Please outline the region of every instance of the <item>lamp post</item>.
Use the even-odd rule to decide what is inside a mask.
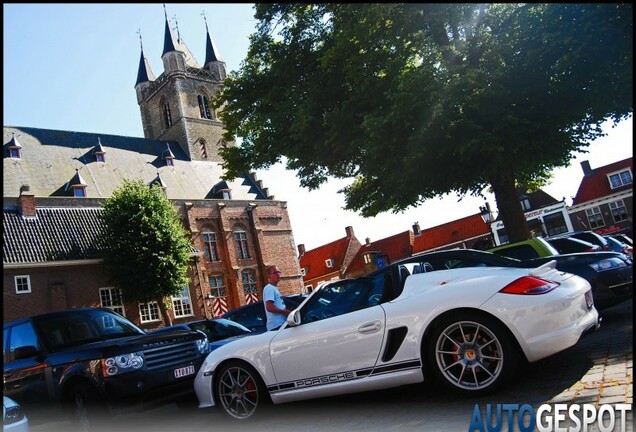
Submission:
[[[495,238],[491,227],[491,223],[494,219],[489,203],[486,201],[483,206],[479,207],[481,217],[484,222],[488,227],[490,235],[491,248],[495,246]]]

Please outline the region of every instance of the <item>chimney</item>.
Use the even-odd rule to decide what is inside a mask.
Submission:
[[[304,254],[306,250],[305,251],[305,246],[304,244],[300,244],[296,247],[298,248],[299,257],[302,257]]]
[[[421,235],[421,229],[419,223],[420,222],[416,222],[412,225],[414,236],[416,236],[416,237]]]
[[[345,229],[347,237],[348,238],[353,238],[354,236],[353,228],[351,226],[347,226]]]
[[[36,213],[35,197],[30,191],[29,185],[24,185],[20,187],[20,195],[18,200],[20,212],[23,217],[35,217]]]
[[[582,168],[585,177],[591,174],[592,174],[592,169],[591,169],[589,161],[585,160],[587,161],[582,161],[580,164]]]
[[[366,246],[369,246],[371,241],[370,242],[370,238],[368,236],[365,240]]]

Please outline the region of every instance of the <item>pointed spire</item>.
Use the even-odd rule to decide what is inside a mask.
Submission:
[[[166,150],[164,150],[163,155],[163,159],[167,159],[168,158],[174,159],[175,157],[170,148],[170,144],[168,142]]]
[[[65,190],[69,190],[70,188],[77,187],[85,187],[88,185],[87,184],[79,173],[79,169],[77,168],[76,167],[76,172],[75,174],[67,184]]]
[[[165,26],[164,43],[164,47],[163,51],[162,56],[169,52],[176,51],[178,50],[179,42],[175,40],[168,18],[165,4],[164,3]]]
[[[135,86],[139,84],[155,80],[155,77],[151,69],[148,61],[144,55],[143,48],[143,43],[140,28],[138,31],[140,43],[141,52],[136,83]]]
[[[217,53],[218,51],[213,41],[210,36],[207,20],[204,12],[202,12],[206,28],[206,56],[205,60],[204,65],[208,65],[211,62],[222,61]]]

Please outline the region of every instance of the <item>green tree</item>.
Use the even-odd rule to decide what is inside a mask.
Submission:
[[[124,302],[139,302],[144,303],[155,300],[158,304],[165,323],[172,323],[166,308],[166,299],[181,292],[188,281],[187,271],[190,254],[190,245],[187,232],[181,223],[175,209],[158,186],[149,186],[140,180],[125,180],[123,185],[118,189],[104,202],[101,220],[104,225],[103,249],[103,258],[107,268],[117,287],[122,289]]]
[[[633,110],[632,9],[631,4],[256,4],[257,31],[251,36],[249,51],[239,70],[230,74],[214,106],[222,109],[227,141],[240,136],[241,145],[221,149],[228,180],[249,169],[264,169],[280,161],[296,172],[303,187],[317,189],[329,176],[354,179],[343,191],[347,208],[369,217],[385,211],[399,212],[445,193],[480,195],[490,187],[511,241],[526,239],[529,234],[514,186],[524,184],[541,184],[555,167],[567,166],[577,152],[584,152],[590,141],[604,134],[600,126],[609,118],[616,123],[630,116]]]

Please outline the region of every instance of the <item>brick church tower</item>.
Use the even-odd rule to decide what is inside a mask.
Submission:
[[[164,45],[162,57],[164,72],[155,79],[141,46],[141,55],[135,88],[140,109],[145,138],[172,141],[177,141],[191,160],[218,162],[223,161],[217,151],[220,146],[235,145],[222,140],[224,130],[216,112],[211,108],[210,103],[220,88],[226,76],[226,65],[220,58],[210,35],[206,20],[206,56],[203,68],[199,66],[177,31],[176,39],[165,12],[165,28]]]

